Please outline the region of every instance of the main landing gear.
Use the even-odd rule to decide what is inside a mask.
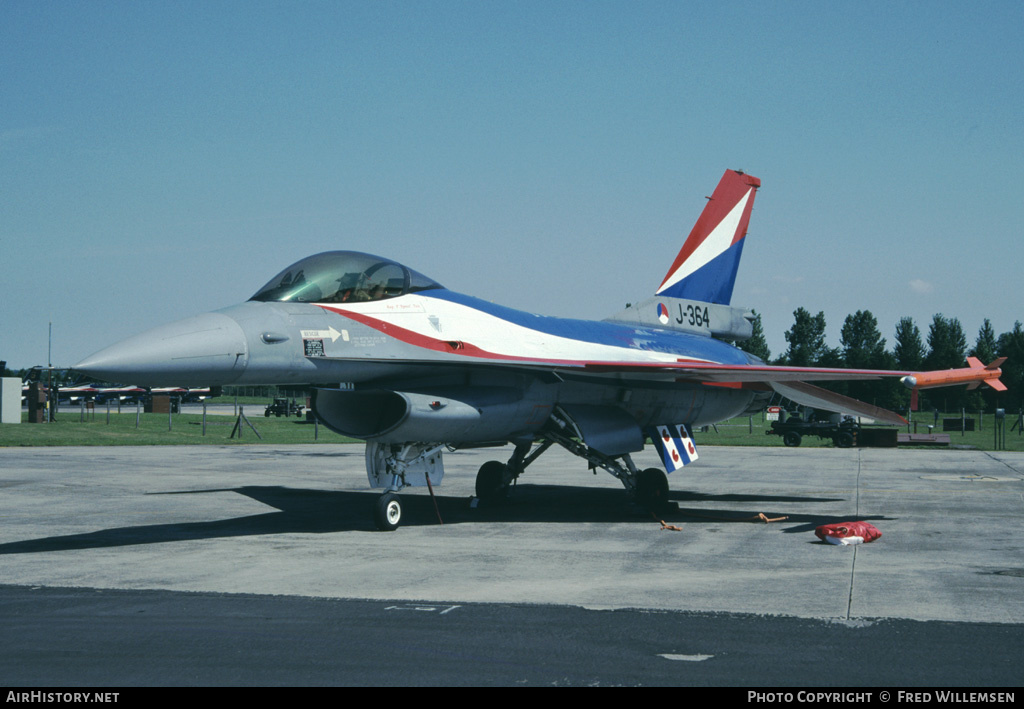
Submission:
[[[475,487],[476,497],[485,504],[491,504],[503,500],[507,497],[510,486],[514,479],[511,467],[499,461],[488,461],[482,465],[477,474]]]
[[[498,504],[507,497],[511,488],[525,469],[555,444],[588,461],[590,467],[603,469],[619,480],[638,504],[654,512],[663,511],[669,504],[669,485],[666,473],[658,468],[637,469],[628,453],[607,455],[582,443],[568,424],[552,416],[553,424],[542,431],[537,439],[518,442],[508,463],[495,460],[484,463],[477,473],[475,486],[476,496],[483,505]],[[445,444],[381,444],[372,442],[367,444],[366,456],[368,476],[373,487],[386,489],[374,506],[374,523],[381,531],[393,531],[399,527],[402,519],[402,504],[398,492],[408,486],[439,485],[443,474],[442,454]]]
[[[636,481],[636,498],[639,504],[653,511],[662,511],[668,506],[669,484],[667,474],[659,468],[647,468],[638,473]]]
[[[535,448],[532,441],[518,444],[509,462],[489,461],[479,468],[476,480],[476,494],[482,503],[491,504],[499,502],[507,497],[509,490],[524,470],[549,448],[556,443],[575,455],[588,461],[591,468],[602,468],[621,481],[626,489],[641,506],[656,512],[664,510],[669,505],[669,486],[667,474],[659,468],[637,469],[628,453],[615,456],[610,456],[587,446],[576,438],[552,427],[544,431]],[[553,418],[556,424],[561,422]]]

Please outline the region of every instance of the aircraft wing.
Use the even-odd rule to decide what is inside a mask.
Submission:
[[[724,364],[686,360],[674,362],[655,363],[607,362],[590,362],[583,365],[583,371],[598,374],[610,374],[617,373],[634,378],[665,379],[681,379],[711,383],[765,383],[785,381],[816,381],[873,380],[896,376],[905,376],[911,373],[886,370],[864,370],[833,368],[794,367],[759,364]]]
[[[518,369],[536,374],[542,372],[558,376],[579,376],[638,381],[694,382],[717,386],[775,391],[796,403],[818,409],[840,412],[895,424],[906,424],[906,420],[894,412],[808,384],[812,381],[856,381],[908,376],[912,373],[901,371],[777,366],[761,364],[722,364],[702,361],[682,360],[674,362],[622,362],[554,360],[515,358],[459,356],[451,359],[407,360],[384,358],[365,361],[437,368],[453,367]]]
[[[764,365],[729,365],[681,362],[678,366],[657,366],[649,369],[672,373],[676,379],[693,380],[713,385],[762,388],[769,388],[796,403],[813,408],[860,416],[899,425],[908,423],[903,417],[891,411],[812,385],[808,381],[841,381],[874,380],[895,376],[902,377],[909,373],[895,371],[792,367]],[[597,371],[607,371],[608,365],[590,365],[587,369]],[[626,371],[637,369],[633,364]]]
[[[495,367],[601,376],[615,376],[626,379],[656,381],[690,381],[716,384],[749,383],[766,383],[778,381],[831,381],[874,380],[892,377],[901,377],[914,374],[906,371],[800,367],[745,364],[723,364],[694,360],[664,362],[588,361],[490,356],[478,357],[469,355],[454,358],[408,359],[397,357],[350,357],[340,358],[317,356],[318,361],[336,359],[347,362],[382,363],[429,367],[452,366],[471,368],[478,367]]]

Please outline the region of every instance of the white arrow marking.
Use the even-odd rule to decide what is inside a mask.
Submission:
[[[343,334],[331,327],[326,330],[302,330],[301,333],[302,338],[330,338],[333,343],[335,341]]]

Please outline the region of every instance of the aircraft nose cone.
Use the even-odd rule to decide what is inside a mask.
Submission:
[[[215,386],[232,383],[243,373],[248,360],[248,349],[245,335],[239,324],[233,319],[220,313],[207,313],[158,327],[125,340],[93,354],[72,367],[92,377],[110,382],[148,386]]]

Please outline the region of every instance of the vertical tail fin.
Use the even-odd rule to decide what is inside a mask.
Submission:
[[[656,294],[725,305],[730,303],[743,245],[753,205],[755,193],[761,184],[759,179],[739,171],[727,170],[723,176],[688,237]]]

